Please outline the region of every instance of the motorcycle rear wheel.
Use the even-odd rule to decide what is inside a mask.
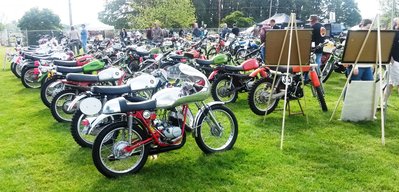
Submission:
[[[36,89],[41,87],[41,83],[39,80],[38,74],[34,74],[34,67],[24,67],[24,68],[21,73],[21,81],[24,86],[24,87],[29,88]]]
[[[150,145],[142,145],[136,148],[132,153],[128,153],[123,150],[125,147],[129,146],[133,143],[136,143],[147,139],[145,132],[137,126],[132,126],[132,143],[129,143],[127,133],[128,133],[127,122],[116,122],[118,123],[113,123],[107,126],[99,133],[94,142],[92,152],[92,157],[94,164],[99,172],[105,176],[111,178],[122,176],[128,174],[132,174],[138,172],[145,164],[149,154],[149,149]],[[113,136],[117,135],[117,137]]]
[[[76,90],[64,90],[60,92],[53,98],[51,105],[51,112],[54,118],[59,122],[71,122],[72,120],[73,115],[76,111],[76,109],[71,109],[73,110],[69,111],[66,109],[70,106],[69,105],[77,95]]]
[[[227,103],[233,102],[231,103],[233,103],[237,100],[238,96],[238,92],[235,90],[235,86],[233,84],[230,86],[231,79],[232,77],[226,75],[222,75],[213,82],[211,88],[211,92],[212,98],[216,101],[221,101]]]
[[[260,79],[254,83],[251,89],[248,94],[248,103],[252,112],[253,112],[258,115],[262,115],[269,114],[274,111],[277,106],[278,106],[279,100],[280,99],[271,99],[270,103],[268,106],[269,98],[270,94],[272,93],[272,89],[271,87],[273,83],[273,80],[269,78],[262,78]]]
[[[237,120],[233,112],[228,108],[222,105],[212,105],[209,110],[204,111],[199,118],[196,136],[195,140],[200,149],[206,154],[224,151],[232,149],[235,143],[238,136],[238,127]],[[216,119],[213,122],[213,117]]]
[[[43,104],[47,106],[49,109],[51,106],[51,102],[56,94],[63,90],[64,89],[59,86],[63,86],[61,80],[58,78],[54,77],[50,79],[49,79],[42,85],[40,94]],[[52,86],[55,84],[57,84],[56,86]],[[52,87],[52,89],[48,89],[51,87]]]

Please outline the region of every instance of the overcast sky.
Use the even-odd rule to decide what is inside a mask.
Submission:
[[[68,0],[2,0],[0,3],[0,22],[8,22],[20,19],[26,11],[33,7],[48,8],[52,10],[59,15],[63,24],[69,24],[68,4]],[[73,21],[74,24],[79,24],[83,23],[87,24],[97,22],[97,13],[103,9],[106,0],[71,0],[72,5]],[[363,18],[374,18],[377,12],[378,0],[356,0],[358,3]]]

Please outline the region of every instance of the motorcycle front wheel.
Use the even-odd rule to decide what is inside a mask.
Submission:
[[[42,102],[49,108],[51,107],[51,102],[55,96],[57,94],[64,89],[64,87],[61,81],[61,79],[55,77],[50,79],[49,79],[42,85],[40,94]]]
[[[141,145],[129,152],[126,151],[125,148],[147,139],[145,132],[137,126],[132,127],[131,143],[129,140],[127,122],[116,122],[118,123],[113,123],[107,126],[99,133],[94,142],[92,152],[92,157],[94,164],[100,173],[109,178],[113,178],[138,172],[144,165],[148,157],[150,145]]]
[[[319,87],[315,87],[315,89],[317,97],[318,100],[323,112],[327,112],[328,110],[328,108],[326,104],[323,92],[320,86]]]
[[[51,112],[54,118],[59,122],[71,122],[72,120],[73,115],[76,111],[76,107],[75,107],[70,110],[68,110],[69,106],[73,100],[77,95],[77,94],[76,90],[64,90],[60,92],[53,98],[51,105]]]
[[[26,67],[22,70],[21,75],[21,81],[23,85],[27,88],[40,88],[41,86],[41,81],[40,83],[38,74],[34,74],[34,67]]]
[[[211,88],[211,92],[212,98],[216,101],[221,101],[227,103],[234,102],[237,100],[238,96],[238,94],[233,83],[232,82],[232,77],[225,75],[223,75],[216,79],[212,84]]]
[[[237,120],[233,112],[228,108],[222,105],[213,105],[208,109],[204,111],[199,118],[198,124],[195,136],[195,140],[200,149],[206,154],[230,150],[234,145],[238,136],[238,127]]]
[[[334,63],[330,61],[331,62],[327,61],[327,63],[322,67],[321,74],[321,78],[320,78],[323,83],[325,83],[331,75],[334,69]]]
[[[260,79],[254,83],[251,89],[248,94],[248,103],[250,107],[250,108],[255,114],[259,115],[263,115],[268,114],[274,111],[278,104],[279,100],[278,98],[274,99],[271,99],[269,104],[269,98],[271,94],[273,89],[272,88],[273,80],[269,78],[262,78]]]

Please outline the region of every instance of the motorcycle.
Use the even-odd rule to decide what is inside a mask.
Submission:
[[[249,74],[244,73],[259,68],[259,63],[257,59],[248,59],[238,66],[225,65],[216,67],[215,69],[209,77],[209,80],[213,80],[213,83],[211,89],[212,98],[216,101],[222,101],[227,103],[236,101],[238,97],[238,92],[247,92],[251,89],[252,85],[257,78],[259,73],[261,77],[267,77],[267,74],[263,71],[256,71]]]
[[[212,102],[207,104],[204,102],[209,96],[209,88],[210,84],[205,75],[194,68],[184,64],[179,64],[168,68],[168,78],[172,78],[179,82],[180,86],[174,87],[169,87],[159,91],[151,97],[152,99],[140,102],[131,102],[127,98],[121,97],[110,100],[104,104],[101,116],[112,115],[118,113],[125,114],[123,121],[110,124],[103,128],[96,138],[93,145],[92,156],[94,164],[98,170],[106,177],[115,177],[138,172],[144,165],[149,155],[180,149],[186,142],[186,129],[187,113],[189,109],[189,104],[194,103],[199,109],[194,121],[192,134],[199,148],[205,153],[211,153],[223,151],[231,149],[235,143],[238,135],[238,127],[236,118],[233,112],[225,106],[223,102]]]
[[[300,99],[304,96],[304,92],[302,86],[302,77],[301,72],[308,73],[310,77],[312,88],[313,89],[321,107],[324,112],[328,110],[323,93],[322,87],[316,71],[316,66],[303,66],[301,71],[301,68],[296,66],[290,67],[288,75],[286,67],[279,67],[273,70],[271,68],[265,67],[260,68],[259,70],[263,70],[268,73],[268,76],[260,79],[255,82],[249,92],[248,97],[248,101],[250,108],[254,113],[258,115],[262,115],[269,114],[274,111],[278,104],[280,99],[283,98],[284,100],[285,92],[285,85],[288,84],[287,95],[287,99],[290,100]],[[272,87],[273,83],[274,76],[277,76],[276,81],[274,87]]]

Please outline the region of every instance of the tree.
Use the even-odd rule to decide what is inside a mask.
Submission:
[[[245,17],[243,13],[239,11],[234,11],[226,16],[222,21],[223,22],[231,26],[231,25],[236,24],[238,28],[239,27],[247,27],[251,26],[254,22],[253,18],[249,17]]]
[[[359,9],[356,2],[353,0],[324,0],[323,4],[324,10],[324,17],[328,17],[329,12],[335,12],[336,18],[336,22],[340,23],[344,23],[348,26],[353,26],[359,23],[361,20],[360,10]]]
[[[118,29],[127,28],[129,28],[129,14],[133,14],[133,13],[129,5],[130,1],[126,0],[112,0],[105,5],[105,10],[101,11],[98,15],[98,19],[102,22],[106,24],[111,25]]]
[[[399,15],[399,0],[380,0],[381,8],[382,12],[382,16],[381,18],[382,22],[386,27],[391,28],[393,23],[392,22],[393,18],[398,17]]]
[[[25,13],[23,17],[19,20],[18,27],[23,30],[48,30],[61,29],[60,20],[59,16],[55,14],[50,10],[49,9],[45,9],[39,10],[39,8],[31,8],[30,10]]]
[[[130,20],[132,24],[135,28],[146,28],[153,23],[157,21],[161,23],[162,27],[171,28],[182,28],[191,26],[195,21],[195,10],[191,0],[135,0],[132,5],[135,14],[131,16]]]

